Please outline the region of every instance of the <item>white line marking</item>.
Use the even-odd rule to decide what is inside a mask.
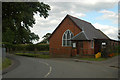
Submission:
[[[45,78],[51,73],[52,69],[51,65],[50,67],[49,65],[49,72],[44,76]]]
[[[44,64],[48,66],[49,68],[49,72],[44,76],[45,78],[51,73],[52,69],[52,68],[49,64],[45,62],[39,61],[39,62]]]

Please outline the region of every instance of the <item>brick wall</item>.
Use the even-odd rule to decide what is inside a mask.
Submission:
[[[71,19],[68,18],[70,17],[66,17],[55,31],[53,35],[52,33],[52,37],[50,39],[50,45],[49,43],[50,47],[50,51],[49,51],[51,56],[54,57],[70,57],[72,55],[76,55],[76,53],[74,49],[71,48],[73,47],[66,47],[62,46],[62,37],[65,31],[69,29],[74,35],[74,36],[81,32],[81,29],[76,26],[71,20]],[[83,54],[91,55],[94,54],[94,48],[91,48],[91,41],[83,41]],[[78,54],[82,56],[80,53]]]
[[[80,47],[81,42],[76,42],[78,43],[77,48],[78,53],[80,56],[81,58],[83,56],[94,55],[94,48],[91,47],[91,41],[82,41],[83,45],[83,47]]]
[[[83,46],[84,54],[88,54],[89,55],[94,54],[94,48],[91,47],[91,41],[83,41]]]
[[[80,32],[82,31],[68,18],[70,17],[66,17],[56,30],[50,39],[50,45],[49,43],[50,47],[50,54],[55,57],[70,57],[70,56],[72,52],[72,47],[63,47],[62,44],[62,35],[63,35],[65,31],[69,29],[74,35],[74,36]]]

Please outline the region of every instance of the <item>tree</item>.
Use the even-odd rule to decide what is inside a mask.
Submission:
[[[3,2],[2,5],[2,32],[3,30],[2,34],[3,38],[2,39],[3,42],[7,42],[20,44],[23,43],[30,43],[34,40],[39,40],[39,39],[38,35],[37,35],[33,33],[31,33],[30,28],[31,26],[32,28],[34,23],[35,24],[34,14],[39,14],[41,18],[42,17],[47,18],[49,16],[48,11],[50,10],[50,6],[46,4],[45,4],[42,2]]]
[[[118,39],[120,42],[120,28],[118,31]]]
[[[49,38],[51,35],[51,33],[48,33],[42,37],[44,39],[39,43],[48,43],[49,42]]]

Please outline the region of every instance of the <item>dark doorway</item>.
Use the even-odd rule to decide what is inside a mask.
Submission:
[[[77,42],[77,54],[81,56],[83,53],[83,41],[79,41],[81,42]]]
[[[102,43],[106,43],[106,47],[107,45],[109,41],[110,40],[100,39],[95,39],[94,42],[95,40],[94,44],[95,42],[94,49],[95,47],[94,52],[96,55],[97,53],[102,51],[103,45],[102,47]]]

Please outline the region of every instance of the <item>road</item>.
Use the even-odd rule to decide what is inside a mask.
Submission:
[[[114,68],[106,66],[95,64],[86,63],[80,62],[75,62],[74,60],[70,59],[61,59],[63,58],[55,59],[57,58],[51,59],[45,59],[35,58],[19,56],[11,55],[12,57],[16,58],[19,62],[20,63],[19,66],[18,66],[12,70],[7,73],[3,75],[3,78],[117,78],[118,76],[118,69],[116,68]]]

